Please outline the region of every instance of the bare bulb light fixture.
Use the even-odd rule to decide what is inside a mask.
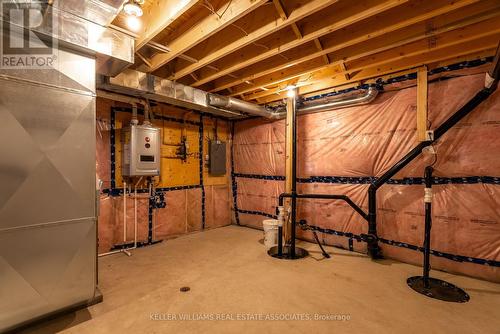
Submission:
[[[291,98],[295,97],[296,93],[296,88],[298,88],[294,85],[290,85],[286,87],[287,95],[287,96]]]
[[[124,5],[123,9],[126,14],[130,16],[132,16],[139,17],[143,15],[143,11],[141,6],[144,2],[144,0],[130,0]]]
[[[139,18],[143,15],[143,11],[141,6],[144,4],[144,0],[130,0],[124,5],[123,10],[127,16],[126,21],[127,25],[132,31],[136,31],[140,30],[142,24]]]

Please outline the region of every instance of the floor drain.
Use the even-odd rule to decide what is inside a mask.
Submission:
[[[181,287],[180,290],[182,292],[186,292],[190,291],[190,287]]]

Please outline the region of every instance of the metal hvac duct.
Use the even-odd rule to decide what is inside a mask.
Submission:
[[[19,28],[25,28],[26,24],[22,22],[17,22],[16,16],[11,16],[12,10],[27,8],[38,10],[43,13],[42,20],[35,25],[30,21],[29,30],[46,39],[52,39],[58,42],[54,49],[63,48],[85,53],[96,57],[96,69],[97,73],[113,76],[119,73],[134,62],[134,39],[123,33],[105,26],[117,15],[123,2],[118,0],[97,0],[91,1],[69,0],[60,0],[54,1],[53,5],[41,5],[35,2],[31,3],[25,1],[13,0],[8,3],[11,10],[5,10],[0,15],[1,24]]]
[[[209,104],[208,93],[199,89],[184,85],[171,80],[165,79],[145,73],[129,69],[114,77],[99,76],[97,87],[102,92],[111,92],[123,95],[152,100],[165,103],[179,107],[186,108],[229,118],[241,118],[247,116],[236,110],[226,110]],[[106,93],[97,93],[105,98]]]
[[[184,108],[205,112],[230,118],[243,118],[247,116],[257,116],[272,119],[280,119],[286,116],[286,111],[275,112],[263,106],[238,99],[205,92],[205,91],[145,73],[133,70],[126,70],[115,77],[99,76],[97,85],[99,90],[161,102]],[[324,99],[311,103],[307,102],[297,109],[299,114],[304,114],[366,104],[374,100],[378,93],[376,87],[370,87],[363,94],[349,97],[343,97],[333,100]]]
[[[366,90],[364,94],[352,97],[348,97],[332,100],[325,99],[311,103],[306,102],[302,106],[297,109],[300,114],[306,114],[319,112],[331,110],[348,107],[362,105],[370,103],[375,99],[378,94],[378,89],[372,86]]]
[[[127,0],[93,0],[89,1],[73,0],[53,0],[52,6],[59,9],[100,25],[103,26],[107,26],[111,23],[121,10],[123,3]]]
[[[241,100],[231,97],[227,97],[215,94],[208,94],[208,105],[215,106],[224,109],[228,110],[241,112],[256,116],[260,116],[268,118],[274,118],[275,114],[271,111],[264,107],[259,105]]]
[[[90,305],[103,299],[97,288],[97,231],[98,201],[96,197],[95,130],[96,109],[95,72],[99,63],[109,66],[100,69],[117,69],[113,60],[123,64],[133,63],[133,40],[127,36],[106,28],[102,20],[91,15],[102,10],[101,1],[59,0],[52,7],[45,2],[3,0],[0,23],[3,27],[0,37],[11,45],[22,45],[26,48],[40,45],[40,41],[49,42],[44,49],[51,54],[25,53],[7,58],[7,67],[3,56],[0,72],[0,165],[0,309],[0,332],[12,332],[32,321],[56,313]],[[53,60],[40,68],[8,61],[24,57]],[[118,12],[119,8],[108,6],[103,16]],[[119,2],[106,0],[107,5]]]
[[[361,95],[338,98],[334,100],[324,99],[317,101],[304,103],[301,107],[298,108],[298,114],[306,114],[331,110],[342,108],[367,104],[373,101],[378,94],[378,90],[374,87],[370,87]],[[216,106],[225,109],[242,112],[252,115],[265,117],[271,119],[280,119],[286,117],[286,111],[275,112],[267,109],[266,107],[244,101],[230,97],[221,96],[216,94],[209,94],[209,98],[208,103],[212,106]]]

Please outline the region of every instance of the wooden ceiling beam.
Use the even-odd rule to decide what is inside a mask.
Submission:
[[[162,44],[151,41],[150,41],[146,44],[150,47],[154,49],[159,52],[163,53],[167,53],[171,51],[167,46]]]
[[[273,0],[273,3],[278,13],[282,20],[284,20],[288,19],[288,16],[283,6],[283,5],[280,0]]]
[[[151,67],[151,63],[149,59],[148,59],[139,52],[136,52],[136,54],[144,63],[148,68]]]
[[[269,23],[241,38],[233,42],[223,46],[215,51],[200,59],[195,63],[180,70],[173,74],[170,79],[177,80],[213,62],[218,60],[235,51],[253,43],[262,38],[280,30],[302,19],[327,7],[337,2],[339,0],[312,0],[305,5],[296,9],[285,18],[280,18]]]
[[[214,80],[227,74],[249,66],[273,56],[277,55],[283,52],[294,48],[337,30],[341,29],[355,23],[372,16],[383,12],[407,2],[409,0],[385,0],[387,1],[382,1],[366,9],[358,11],[356,14],[349,16],[308,34],[304,35],[302,39],[297,39],[279,46],[271,49],[247,60],[240,61],[214,74],[204,78],[198,81],[191,85],[197,87],[206,83]],[[357,1],[357,5],[362,5],[362,2]]]
[[[345,78],[347,81],[350,80],[350,75],[348,71],[347,72],[347,68],[344,61],[340,61],[339,64],[341,69],[344,73]]]
[[[282,0],[273,0],[273,3],[279,15],[282,20],[287,20],[289,17],[281,1]],[[291,22],[291,27],[297,39],[301,39],[303,37],[301,32],[299,28],[295,22],[293,22],[292,24]],[[307,4],[308,7],[311,4]]]
[[[339,63],[332,63],[325,65],[322,58],[318,57],[306,63],[304,67],[300,67],[292,66],[286,69],[273,73],[268,76],[254,80],[254,85],[245,87],[242,85],[237,88],[231,96],[235,96],[241,94],[247,94],[251,92],[262,90],[264,88],[268,89],[268,88],[284,82],[287,82],[293,79],[306,76],[319,70],[338,67]]]
[[[297,39],[302,39],[303,37],[302,33],[296,23],[293,23],[291,26],[292,29]]]
[[[397,37],[396,42],[386,39],[375,40],[374,43],[364,44],[360,44],[358,48],[351,48],[339,53],[335,58],[336,61],[330,66],[344,66],[347,61],[351,62],[349,71],[345,67],[342,71],[349,80],[349,74],[362,68],[364,65],[356,66],[356,60],[364,57],[373,56],[369,58],[371,63],[382,62],[395,57],[402,57],[416,51],[424,50],[429,46],[427,39],[434,39],[434,48],[442,48],[464,40],[471,40],[492,34],[497,33],[500,26],[497,17],[494,16],[488,20],[475,22],[476,18],[469,20],[462,21],[458,24],[449,25],[444,27],[436,27],[430,35],[424,30],[418,35],[410,34],[411,38],[399,40]],[[299,67],[291,67],[254,80],[256,85],[252,87],[245,86],[234,91],[240,94],[258,90],[264,86],[274,85],[293,78],[320,70],[329,66],[320,64],[309,61],[303,64]],[[292,74],[290,69],[295,69]],[[489,13],[488,18],[489,16],[495,13]],[[499,11],[496,16],[500,16]]]
[[[470,45],[477,45],[481,43],[487,45],[492,41],[500,39],[500,26],[495,18],[484,24],[475,26],[470,29],[462,29],[450,32],[442,35],[438,35],[432,47],[424,40],[388,50],[371,56],[367,56],[358,60],[349,63],[349,68],[339,72],[342,74],[347,74],[346,80],[356,79],[359,74],[351,74],[356,72],[359,73],[365,69],[383,65],[395,61],[413,57],[433,51],[443,49],[449,49],[454,46],[459,45],[465,45],[465,43],[470,43]],[[257,99],[275,93],[271,91],[262,92],[259,91],[248,96],[248,99]],[[310,77],[324,77],[321,73],[325,69],[321,69],[316,71],[309,71]],[[282,80],[280,83],[286,81]]]
[[[232,0],[228,5],[227,9],[222,17],[214,14],[208,16],[179,37],[170,42],[168,46],[171,51],[166,54],[158,54],[153,57],[151,71],[154,71],[166,64],[185,52],[221,30],[260,6],[268,1],[266,0]]]
[[[468,42],[472,43],[477,40],[493,36],[497,41],[500,34],[500,26],[496,19],[483,25],[477,25],[472,29],[461,29],[435,36],[431,45],[429,45],[429,39],[426,39],[372,55],[349,62],[349,73],[364,69],[367,65],[374,66],[385,63],[389,60],[393,60],[402,59],[423,53],[432,50],[437,50],[446,48],[457,45],[462,45]]]
[[[184,54],[179,54],[179,58],[180,58],[187,61],[192,63],[196,63],[198,60],[194,58]]]
[[[386,26],[376,27],[366,33],[354,38],[346,36],[344,40],[333,46],[302,57],[283,62],[279,65],[275,64],[270,68],[254,73],[247,75],[242,75],[240,80],[231,80],[227,83],[216,87],[209,92],[215,92],[241,84],[246,80],[252,80],[269,75],[277,71],[281,70],[304,63],[321,56],[336,52],[334,61],[367,55],[382,51],[430,36],[459,28],[485,20],[500,15],[499,7],[493,10],[487,7],[483,7],[490,10],[480,13],[466,20],[462,20],[466,13],[457,13],[453,12],[452,15],[441,16],[453,11],[470,3],[470,1],[458,2],[441,7],[431,11],[427,11],[403,21],[398,22],[391,26]],[[424,21],[432,18],[436,27],[430,31]],[[386,37],[384,33],[392,32]],[[480,9],[484,8],[479,6]]]
[[[395,73],[438,62],[442,66],[468,60],[480,59],[495,54],[498,41],[493,43],[476,45],[468,43],[450,48],[430,51],[424,54],[402,60],[393,61],[382,66],[377,66],[365,69],[359,72],[356,76],[351,78],[350,81],[365,81],[371,79],[375,79],[391,73]],[[307,85],[298,88],[298,94],[302,95],[320,91],[343,85],[349,82],[331,77],[319,78]],[[273,95],[268,96],[258,99],[259,103],[268,103],[286,98],[286,92],[275,91]],[[251,100],[247,96],[246,100]],[[414,70],[408,72],[416,72]]]
[[[427,139],[428,121],[428,70],[426,66],[420,67],[417,72],[417,115],[416,119],[417,129],[417,140],[421,143]]]
[[[319,38],[316,38],[314,41],[316,47],[318,51],[323,51],[324,49]],[[330,64],[330,61],[327,54],[323,54],[325,55],[322,55],[324,61],[326,65]]]
[[[156,36],[178,18],[199,2],[199,0],[183,0],[179,1],[154,1],[147,9],[144,13],[142,20],[145,23],[136,41],[135,50],[136,52],[151,41]]]

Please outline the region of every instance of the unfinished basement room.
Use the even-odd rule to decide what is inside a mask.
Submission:
[[[0,0],[0,333],[39,334],[287,333],[396,334],[403,333],[500,334],[500,0]]]

